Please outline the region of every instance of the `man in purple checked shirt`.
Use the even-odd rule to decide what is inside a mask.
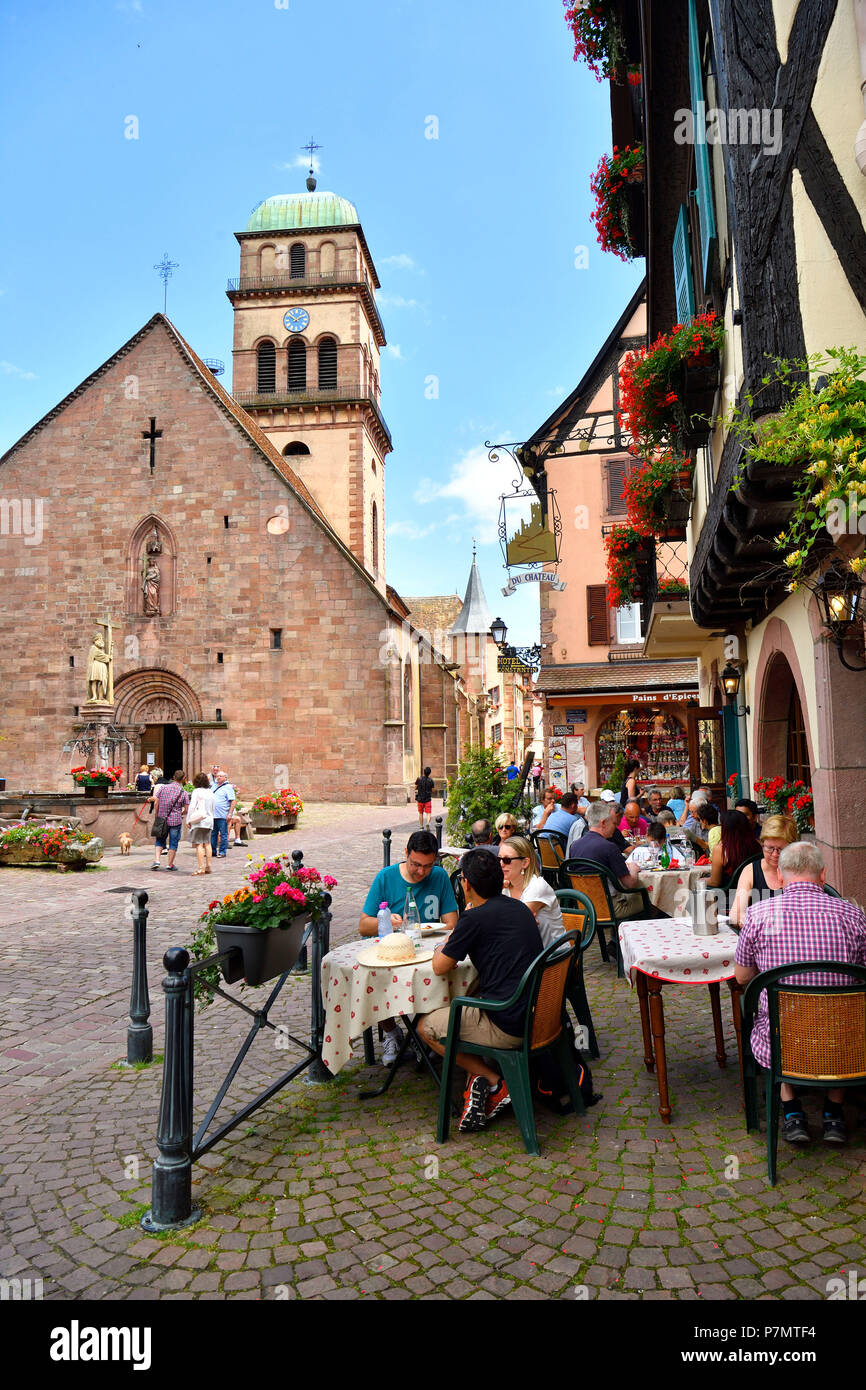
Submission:
[[[826,895],[823,890],[826,874],[823,858],[817,847],[800,841],[786,846],[779,856],[779,870],[784,888],[781,895],[748,907],[735,955],[735,974],[738,984],[745,985],[758,974],[775,967],[818,960],[834,960],[866,965],[866,917],[853,903]],[[801,1103],[792,1086],[782,1082],[782,1136],[791,1144],[807,1144],[811,1137]],[[847,1134],[842,1105],[843,1089],[837,1088],[825,1092],[823,1119],[823,1140],[838,1144],[846,1142]],[[752,1029],[751,1046],[756,1061],[766,1069],[770,1064],[769,1020],[766,993],[762,994]],[[796,980],[804,987],[849,983],[845,977],[823,971]]]

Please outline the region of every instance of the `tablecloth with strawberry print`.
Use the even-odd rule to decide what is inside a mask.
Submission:
[[[686,918],[627,921],[620,924],[619,936],[624,972],[634,986],[634,970],[667,981],[688,984],[707,984],[720,982],[733,977],[737,934],[729,930],[720,931],[716,936],[695,936],[692,920]]]
[[[351,1040],[359,1040],[366,1029],[384,1020],[404,1014],[411,1017],[447,1006],[452,998],[466,994],[478,973],[468,959],[459,963],[445,976],[434,975],[431,960],[392,967],[360,965],[357,955],[374,943],[369,939],[342,944],[330,952],[322,961],[322,991],[325,1009],[325,1020],[322,1056],[324,1064],[333,1075],[337,1074],[354,1055]],[[437,937],[428,944],[434,946],[445,937]]]
[[[639,874],[640,884],[647,889],[650,900],[653,905],[673,917],[679,908],[681,914],[687,909],[688,893],[694,892],[698,883],[708,878],[711,871],[710,866],[662,870],[641,870]]]

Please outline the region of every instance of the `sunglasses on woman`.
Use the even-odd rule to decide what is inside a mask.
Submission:
[[[500,855],[499,857],[501,863],[521,862],[526,862],[519,856],[512,855],[508,856],[504,856]]]

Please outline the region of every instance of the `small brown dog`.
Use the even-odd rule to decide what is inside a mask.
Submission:
[[[120,834],[119,839],[120,851],[122,855],[128,855],[130,851],[133,842],[130,834],[125,832]]]

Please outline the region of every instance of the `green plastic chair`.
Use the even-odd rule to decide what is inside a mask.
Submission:
[[[584,970],[584,953],[591,942],[596,931],[595,912],[592,902],[586,895],[575,890],[557,889],[556,894],[561,909],[566,930],[580,930],[581,934],[579,957],[567,995],[579,1024],[587,1029],[590,1056],[595,1059],[601,1057],[591,1013],[585,989]]]
[[[539,1155],[530,1076],[530,1059],[551,1050],[559,1062],[576,1115],[585,1113],[577,1076],[575,1054],[566,1029],[566,995],[579,954],[580,933],[573,931],[565,934],[539,955],[527,969],[512,997],[506,1001],[493,1001],[477,998],[459,997],[451,1001],[449,1025],[442,1071],[437,1132],[437,1143],[447,1143],[450,1129],[452,1084],[457,1052],[484,1056],[495,1062],[504,1077],[527,1153]],[[496,1019],[497,1013],[513,1008],[519,1001],[526,1004],[523,1044],[520,1048],[511,1049],[467,1042],[458,1037],[463,1007],[481,1008]]]
[[[841,898],[842,895],[833,887],[826,882],[823,887],[824,892],[829,896],[837,898]]]
[[[798,1087],[826,1089],[859,1086],[866,1082],[866,966],[834,961],[815,961],[777,967],[762,973],[749,982],[742,996],[742,1044],[744,1093],[747,1130],[758,1130],[757,1065],[750,1047],[751,1031],[762,991],[767,991],[770,1026],[771,1066],[765,1073],[768,1178],[772,1187],[776,1182],[780,1095],[780,1085],[783,1081]],[[819,972],[846,975],[857,983],[828,986],[791,983],[791,978]]]

